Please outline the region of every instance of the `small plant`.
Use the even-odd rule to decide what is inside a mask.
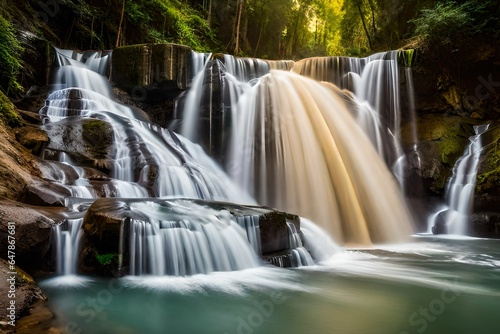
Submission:
[[[413,67],[413,66],[415,62],[415,50],[413,49],[409,49],[407,50],[399,50],[398,53],[398,60],[399,64],[405,67]]]
[[[103,254],[97,255],[97,259],[100,265],[104,266],[107,265],[111,264],[114,258],[117,257],[117,254],[113,253],[105,253],[107,254]]]

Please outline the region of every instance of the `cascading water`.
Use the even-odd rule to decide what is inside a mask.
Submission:
[[[314,262],[311,256],[308,252],[303,246],[302,239],[300,235],[297,231],[296,226],[292,223],[287,222],[287,226],[289,231],[290,239],[290,243],[292,250],[292,254],[294,265],[298,267],[303,266],[313,265]]]
[[[195,75],[192,81],[189,92],[185,98],[185,101],[183,105],[183,120],[180,132],[183,136],[191,140],[196,140],[196,128],[194,120],[198,118],[200,109],[199,106],[201,102],[201,94],[199,93],[202,89],[204,82],[204,73],[205,67],[211,56],[201,53],[192,52],[192,62],[193,72]]]
[[[110,126],[113,140],[111,147],[104,158],[94,162],[95,166],[83,165],[80,157],[73,158],[74,153],[64,151],[68,140],[76,140],[80,138],[65,138],[56,131],[52,131],[51,143],[56,149],[45,150],[44,155],[48,160],[41,164],[41,168],[46,178],[67,188],[72,196],[85,198],[112,197],[138,198],[143,197],[180,197],[215,199],[244,203],[254,203],[253,199],[233,185],[221,169],[204,153],[200,147],[169,131],[150,124],[144,114],[113,101],[110,94],[111,90],[106,78],[93,70],[104,74],[108,57],[100,58],[98,54],[88,56],[85,63],[81,62],[85,58],[80,54],[65,50],[57,50],[59,68],[56,75],[55,91],[51,93],[40,113],[44,120],[44,127],[49,130],[60,126],[73,126],[79,119],[103,121]],[[64,224],[54,229],[57,257],[57,272],[63,274],[75,274],[78,254],[78,242],[81,235],[82,219],[75,220],[67,219]],[[198,268],[193,272],[204,272],[212,270],[237,269],[254,263],[245,260],[231,260],[231,267],[215,265],[204,269]],[[194,220],[185,224],[200,227],[204,224]],[[164,274],[168,271],[156,269],[149,273]],[[214,236],[220,231],[216,229],[206,232]],[[100,144],[98,138],[89,144]],[[254,243],[257,238],[254,231],[252,237]],[[140,273],[141,269],[134,269],[133,273]],[[104,166],[105,174],[98,169]],[[234,230],[230,240],[235,237]],[[184,274],[184,272],[173,272],[177,274]],[[171,231],[181,231],[176,228]],[[178,240],[174,237],[170,241]]]
[[[247,237],[247,232],[228,211],[218,211],[188,202],[177,205],[169,210],[168,214],[169,220],[165,220],[165,208],[155,203],[131,203],[132,210],[140,212],[147,217],[147,221],[134,219],[131,223],[130,267],[129,272],[133,275],[149,274],[182,276],[217,271],[226,271],[237,270],[259,266],[257,255]],[[180,217],[192,217],[188,220]]]
[[[83,64],[75,65],[76,60],[69,59],[68,62],[58,61],[63,65],[60,70],[65,74],[65,80],[73,85],[56,91],[47,98],[46,106],[39,112],[46,118],[46,126],[69,117],[79,117],[100,119],[112,127],[113,146],[103,162],[110,170],[110,176],[120,181],[113,184],[117,189],[116,196],[123,197],[166,196],[183,196],[193,198],[205,198],[241,202],[252,203],[252,199],[233,186],[223,172],[200,148],[171,132],[148,123],[145,115],[115,102],[108,97],[100,94],[101,91],[110,91],[110,86],[105,78],[92,71]],[[91,81],[87,80],[89,72],[96,75]],[[99,87],[98,92],[92,91],[93,87]],[[66,159],[66,163],[71,165],[71,161]]]
[[[230,55],[225,54],[224,57],[224,62],[226,71],[231,74],[240,81],[246,82],[260,77],[270,72],[270,65],[265,61],[260,59],[250,58],[245,58],[235,57]]]
[[[446,208],[439,210],[437,214],[433,214],[429,216],[429,224],[433,226],[432,231],[436,233],[441,233],[445,230],[447,234],[467,235],[467,227],[470,221],[470,217],[473,212],[474,189],[475,189],[479,160],[482,150],[482,134],[488,130],[489,124],[474,127],[475,135],[469,138],[470,143],[467,146],[462,157],[458,159],[454,167],[452,176],[449,181],[447,186],[446,193],[447,204]],[[440,218],[445,225],[444,230],[442,225],[436,223]]]
[[[402,156],[399,137],[401,117],[400,106],[398,57],[398,51],[389,51],[375,54],[365,58],[337,57],[317,57],[304,59],[295,63],[292,71],[319,81],[324,81],[332,83],[342,89],[347,89],[355,94],[358,102],[354,108],[357,121],[369,137],[379,153],[385,160],[389,167],[402,169],[400,157]],[[395,170],[395,174],[400,174],[401,170]]]
[[[182,114],[182,123],[179,130],[177,120],[171,123],[170,128],[181,133],[185,137],[194,142],[200,143],[213,156],[221,156],[225,155],[226,138],[229,110],[236,102],[241,92],[240,84],[257,79],[266,74],[272,69],[289,70],[293,65],[293,61],[272,61],[250,58],[243,58],[227,55],[223,55],[223,63],[218,59],[210,59],[211,55],[193,52],[193,69],[197,71],[189,91],[181,104],[177,108],[177,114]]]
[[[280,71],[271,71],[271,73],[261,78],[257,84],[250,86],[239,98],[237,104],[232,106],[232,133],[228,173],[243,187],[249,189],[259,202],[286,211],[295,212],[318,223],[340,242],[362,244],[400,240],[411,232],[410,217],[393,177],[375,152],[367,137],[356,123],[345,101],[350,98],[332,84],[323,84],[296,74]]]
[[[83,58],[68,51],[58,50],[60,68],[57,75],[56,89],[47,99],[46,104],[40,111],[45,128],[51,138],[51,144],[44,154],[46,161],[40,164],[46,179],[65,187],[70,194],[66,201],[69,211],[81,211],[78,203],[84,204],[84,211],[96,198],[107,197],[138,198],[153,197],[168,198],[179,197],[196,199],[229,200],[235,203],[255,204],[254,200],[231,181],[215,162],[208,157],[199,146],[172,132],[150,124],[145,114],[115,102],[109,94],[111,90],[104,76],[91,71],[88,66],[80,62]],[[224,211],[220,211],[193,204],[180,205],[166,211],[156,202],[141,199],[129,205],[131,211],[141,213],[141,219],[130,219],[127,234],[120,233],[120,254],[128,254],[128,262],[119,264],[128,267],[126,272],[133,275],[151,274],[156,275],[175,275],[179,276],[240,269],[258,266],[261,254],[259,215],[234,216]],[[66,219],[64,224],[54,229],[56,244],[58,273],[67,275],[76,273],[79,243],[83,219]],[[288,226],[289,241],[292,265],[311,265],[313,261],[307,250],[303,247],[295,226]],[[89,145],[100,145],[109,140],[108,148],[96,155],[74,143],[89,141],[83,132],[94,126],[101,132],[109,132],[109,137],[90,138]],[[96,70],[107,68],[94,55],[87,58],[89,63],[97,62]],[[211,56],[203,55],[193,66],[201,67],[201,62]],[[197,80],[203,79],[196,77],[192,86],[197,88]],[[71,55],[73,59],[64,59],[65,54]],[[129,239],[127,246],[121,243]]]
[[[55,48],[56,52],[56,63],[58,67],[56,73],[53,88],[55,90],[72,87],[77,87],[97,92],[109,98],[113,97],[110,85],[101,77],[107,73],[110,56],[110,53],[104,54],[101,52],[91,52],[81,53],[70,50],[66,50]],[[73,67],[79,67],[78,75],[75,75]]]
[[[346,93],[340,93],[333,85],[316,87],[310,86],[310,81],[301,82],[303,78],[283,71],[273,71],[257,79],[256,74],[264,73],[269,66],[262,62],[225,56],[226,68],[244,78],[242,82],[219,65],[217,94],[225,94],[218,99],[223,102],[220,118],[223,124],[213,128],[214,115],[211,111],[209,129],[226,132],[228,148],[219,154],[227,172],[242,188],[249,190],[259,203],[276,207],[281,210],[294,212],[318,222],[340,242],[365,243],[397,240],[411,230],[407,222],[411,220],[401,199],[388,199],[403,208],[384,212],[396,211],[394,223],[385,214],[369,215],[360,194],[371,194],[369,202],[374,202],[387,197],[367,188],[387,188],[382,180],[379,186],[368,185],[367,181],[360,181],[374,172],[359,173],[360,179],[351,175],[345,182],[336,179],[335,162],[330,156],[332,139],[342,136],[334,132],[345,133],[345,141],[358,142],[358,136],[362,137],[356,148],[336,150],[344,156],[348,155],[355,156],[360,147],[364,147],[365,137],[369,137],[391,167],[400,155],[399,142],[393,133],[399,134],[399,99],[397,63],[394,53],[378,54],[366,59],[338,58],[327,58],[336,62],[337,73],[329,81],[340,83],[350,78],[356,81],[348,86],[362,98]],[[366,132],[352,131],[348,134],[331,128],[338,108],[355,115]],[[303,73],[308,65],[319,71],[307,70],[318,79],[325,80],[320,75],[333,73],[316,61],[294,63],[293,71]],[[184,117],[185,127],[194,128],[200,125],[201,119]],[[360,154],[351,165],[356,166],[365,165],[367,160]],[[381,85],[380,89],[370,89],[370,84],[362,82],[372,80]],[[192,90],[189,94],[202,96],[206,90]],[[341,168],[349,175],[351,168],[361,168],[348,166]],[[389,111],[381,116],[378,110],[387,107]],[[399,190],[391,190],[395,194],[389,197],[399,197]],[[354,192],[352,196],[342,194],[345,190]],[[356,203],[352,212],[347,212],[352,203]],[[353,184],[367,189],[354,189]],[[367,225],[368,220],[377,221]],[[213,70],[209,73],[213,79]]]
[[[55,238],[56,262],[56,272],[60,275],[71,275],[77,273],[77,268],[80,246],[80,240],[83,232],[81,229],[83,221],[83,218],[68,218],[60,225],[54,226],[55,232],[54,234]]]

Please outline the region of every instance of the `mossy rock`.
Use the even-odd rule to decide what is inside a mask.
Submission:
[[[289,214],[284,212],[276,211],[272,211],[260,216],[260,222],[259,220],[261,239],[262,254],[265,254],[283,251],[290,249],[289,234],[287,223],[293,223],[295,226],[297,231],[300,231],[300,218],[296,215]]]
[[[454,116],[442,115],[422,115],[418,117],[416,126],[417,138],[416,152],[420,159],[413,165],[409,167],[418,171],[416,172],[424,181],[425,186],[433,193],[444,195],[444,189],[448,180],[452,173],[453,168],[457,160],[462,156],[471,136],[475,135],[473,126],[478,124],[477,121]],[[410,124],[405,124],[402,128],[401,137],[406,151],[411,153],[414,149],[414,145],[412,136],[413,130]]]
[[[398,55],[397,57],[399,66],[406,67],[412,67],[415,65],[416,57],[416,50],[414,49],[408,49],[406,50],[398,50]]]
[[[92,156],[98,159],[103,159],[107,158],[110,146],[112,145],[114,136],[112,126],[108,123],[102,120],[96,119],[85,119],[82,123],[82,127],[83,131],[82,136],[84,141],[87,145],[87,147],[91,152]]]
[[[118,254],[116,253],[107,253],[105,254],[97,254],[97,256],[96,256],[99,263],[104,266],[107,265],[111,264],[118,256]]]
[[[15,302],[15,317],[19,320],[22,316],[26,314],[32,304],[39,300],[46,300],[45,296],[31,276],[16,265],[12,267],[9,262],[3,259],[0,259],[0,278],[2,282],[2,297],[0,297],[0,308],[5,311],[10,305],[11,298],[7,298],[7,291],[10,283],[15,283],[15,294],[14,298]],[[6,316],[6,311],[0,324],[0,332],[4,333],[8,333],[12,326],[8,325],[7,321],[12,320]],[[16,325],[15,333],[22,333]],[[13,277],[14,282],[10,281]],[[15,271],[15,275],[11,274]]]
[[[49,123],[41,128],[47,132],[50,139],[47,148],[52,150],[66,152],[75,159],[83,164],[91,165],[105,165],[112,149],[114,134],[112,125],[102,119],[85,118],[78,116],[69,117],[54,123]]]
[[[18,127],[23,124],[23,120],[19,114],[16,110],[14,105],[2,91],[0,91],[0,119],[7,125],[11,127]]]
[[[461,137],[449,137],[447,136],[442,138],[437,141],[437,145],[441,156],[441,161],[445,166],[452,169],[456,162],[463,154],[465,148],[468,142],[465,138]]]
[[[80,254],[79,265],[79,272],[85,274],[89,274],[102,276],[107,277],[116,277],[121,275],[119,271],[120,265],[120,257],[118,253],[106,253],[100,254],[88,239],[84,239],[82,245],[82,249]]]
[[[491,195],[500,196],[500,122],[495,122],[497,123],[491,124],[487,132],[483,134],[482,138],[483,150],[480,162],[478,169],[478,173],[476,185],[476,194],[481,195]]]
[[[417,119],[417,136],[419,144],[427,142],[435,142],[440,154],[441,161],[447,168],[452,168],[457,160],[462,155],[466,145],[470,141],[467,139],[475,134],[473,128],[476,123],[468,119],[458,117],[442,115],[426,115]],[[411,145],[411,129],[409,123],[402,128],[402,141],[407,145]]]

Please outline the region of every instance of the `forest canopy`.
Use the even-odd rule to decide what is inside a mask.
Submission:
[[[235,55],[274,59],[297,59],[314,56],[338,55],[363,56],[384,50],[403,48],[417,48],[425,52],[440,54],[449,54],[462,48],[473,47],[475,41],[482,38],[499,39],[500,3],[495,0],[322,0],[244,0],[29,0],[21,2],[13,0],[0,0],[0,26],[0,56],[2,83],[1,89],[5,91],[17,89],[16,75],[23,65],[18,56],[24,47],[22,38],[33,33],[59,47],[81,49],[110,49],[119,46],[141,43],[175,43],[187,45],[197,51],[223,52]]]

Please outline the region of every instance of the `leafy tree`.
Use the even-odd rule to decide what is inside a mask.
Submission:
[[[491,4],[491,1],[484,1],[470,0],[460,4],[454,1],[437,2],[432,8],[422,10],[419,16],[409,21],[415,26],[414,37],[418,38],[424,47],[437,43],[442,46],[451,47],[458,45],[471,36],[480,33],[490,20],[487,10]]]

